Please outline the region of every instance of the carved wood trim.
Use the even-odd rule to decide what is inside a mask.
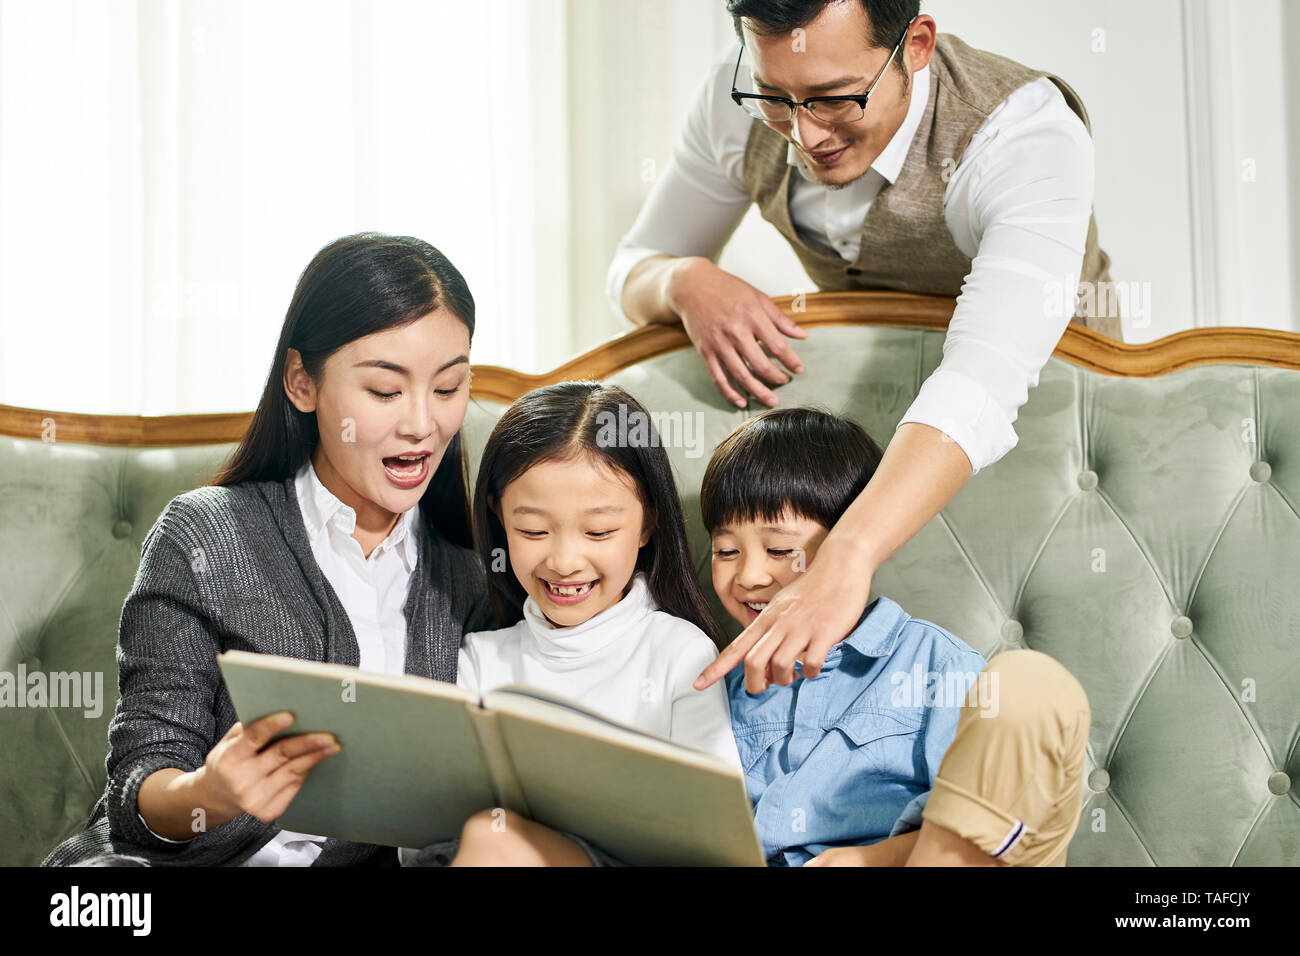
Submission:
[[[1135,345],[1121,343],[1075,324],[1069,326],[1053,354],[1088,370],[1121,377],[1154,377],[1192,366],[1211,364],[1253,364],[1300,370],[1300,333],[1241,327],[1207,327],[1180,332],[1150,343]],[[89,415],[0,405],[0,435],[39,439],[52,419],[56,440],[103,445],[158,446],[221,444],[239,441],[251,420],[251,412],[168,416]],[[470,394],[477,399],[508,403],[536,387],[572,379],[601,379],[650,358],[691,346],[682,327],[655,325],[619,335],[545,373],[528,374],[496,366],[475,366]],[[888,292],[824,292],[774,300],[804,328],[852,325],[878,325],[945,330],[955,305],[955,299]]]

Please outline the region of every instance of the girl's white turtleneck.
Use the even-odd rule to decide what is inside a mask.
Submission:
[[[717,656],[713,643],[697,626],[658,609],[650,597],[644,573],[637,573],[627,596],[578,626],[558,627],[550,622],[530,596],[523,606],[524,619],[510,628],[466,634],[459,653],[458,685],[479,694],[510,684],[522,684],[563,697],[611,719],[720,757],[739,770],[740,762],[731,729],[729,705],[723,680],[700,692],[691,687],[698,674]]]

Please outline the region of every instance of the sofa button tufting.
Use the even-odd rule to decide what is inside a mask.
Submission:
[[[1089,788],[1095,792],[1104,792],[1109,788],[1110,782],[1110,777],[1106,770],[1098,768],[1093,770],[1088,777],[1087,783]]]
[[[1255,481],[1259,483],[1264,483],[1269,481],[1271,477],[1271,467],[1269,463],[1265,461],[1255,461],[1250,468],[1250,477]]]
[[[1010,644],[1015,644],[1020,642],[1023,637],[1023,628],[1020,622],[1013,620],[1008,620],[1002,625],[1001,634],[1004,641]]]
[[[132,531],[132,525],[129,521],[123,520],[119,520],[113,525],[112,532],[113,536],[118,539],[125,539],[129,537]]]
[[[1095,471],[1089,470],[1085,470],[1078,475],[1077,482],[1079,488],[1084,491],[1091,491],[1095,490],[1098,484],[1098,477]]]
[[[1268,777],[1268,787],[1271,793],[1275,795],[1282,796],[1290,792],[1291,788],[1291,780],[1288,774],[1282,771],[1278,771]]]
[[[1185,616],[1181,615],[1174,618],[1171,624],[1171,631],[1174,637],[1178,639],[1184,639],[1189,637],[1193,631],[1193,625],[1191,619]]]

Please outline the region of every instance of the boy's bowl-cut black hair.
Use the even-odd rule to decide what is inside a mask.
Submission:
[[[775,522],[787,508],[796,516],[812,519],[831,529],[867,484],[884,454],[861,425],[822,409],[805,407],[767,411],[745,422],[718,445],[709,462],[702,483],[700,499],[704,525],[709,534],[732,523],[762,520]]]

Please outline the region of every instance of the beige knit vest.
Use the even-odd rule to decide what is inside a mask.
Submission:
[[[974,49],[952,35],[940,34],[930,64],[930,91],[926,108],[898,178],[878,192],[864,220],[858,257],[850,264],[827,245],[796,230],[788,213],[791,176],[800,174],[787,162],[787,139],[755,119],[746,144],[743,175],[745,187],[763,215],[790,242],[811,279],[823,290],[881,289],[957,297],[973,263],[955,246],[944,219],[944,200],[947,182],[978,128],[1010,93],[1041,76],[1051,79],[1090,132],[1090,120],[1080,99],[1065,81],[997,55]],[[1080,304],[1075,321],[1118,340],[1122,338],[1120,318],[1105,313],[1114,296],[1100,294],[1099,285],[1091,285],[1092,294],[1084,294],[1084,283],[1109,283],[1109,257],[1099,248],[1095,217],[1090,220],[1080,281]]]

